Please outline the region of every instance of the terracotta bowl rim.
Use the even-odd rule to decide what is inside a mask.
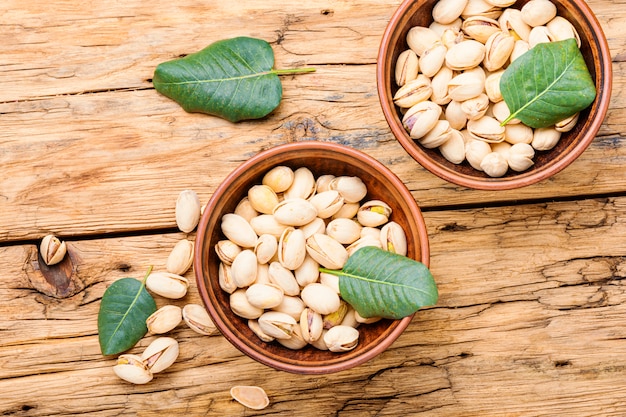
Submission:
[[[544,168],[519,173],[515,175],[498,178],[483,178],[458,172],[433,160],[428,154],[426,150],[415,144],[398,121],[395,108],[387,91],[388,81],[391,82],[391,74],[385,74],[386,69],[385,60],[393,38],[397,30],[401,30],[398,26],[401,19],[412,5],[420,0],[404,0],[396,10],[387,25],[382,37],[377,58],[376,78],[379,100],[385,118],[393,134],[410,156],[430,172],[447,181],[459,185],[475,189],[493,191],[514,189],[530,185],[551,177],[567,167],[582,154],[594,139],[604,120],[609,107],[612,88],[612,65],[610,51],[605,34],[597,18],[587,3],[583,0],[561,0],[573,4],[584,14],[590,25],[593,35],[593,42],[597,48],[600,60],[597,64],[600,69],[600,73],[595,75],[601,80],[596,80],[597,97],[589,108],[595,105],[595,113],[588,115],[593,118],[589,127],[574,146],[556,162],[548,165]]]
[[[373,358],[388,348],[402,333],[412,320],[413,315],[397,320],[391,321],[389,327],[395,326],[382,342],[370,349],[345,361],[335,362],[331,364],[301,365],[283,362],[267,356],[263,352],[253,348],[239,339],[217,312],[216,307],[210,302],[209,291],[205,282],[202,265],[203,259],[202,255],[205,237],[209,228],[208,222],[212,211],[227,188],[244,172],[266,158],[287,152],[298,152],[304,150],[321,150],[340,153],[367,163],[373,167],[395,185],[401,195],[406,208],[407,215],[413,217],[418,230],[419,248],[422,263],[429,267],[430,253],[427,230],[420,208],[410,192],[399,178],[388,168],[371,156],[354,148],[330,142],[303,141],[278,145],[269,149],[263,150],[241,164],[224,179],[215,191],[208,202],[198,225],[194,251],[194,272],[198,289],[203,303],[223,336],[236,348],[251,358],[274,369],[299,374],[329,374],[352,368]]]

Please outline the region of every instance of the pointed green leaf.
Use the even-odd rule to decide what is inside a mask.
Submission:
[[[380,317],[398,319],[411,315],[422,307],[435,304],[438,298],[438,291],[432,275],[428,268],[421,262],[374,247],[363,247],[350,256],[342,270],[338,271],[324,269],[323,272],[331,273],[339,276],[339,285],[341,297],[352,306],[362,317]]]
[[[156,309],[156,303],[145,287],[145,282],[132,278],[122,278],[109,286],[103,295],[98,316],[98,328],[100,348],[103,355],[110,355],[122,352],[134,346],[147,332],[146,320]]]
[[[246,37],[238,37],[216,42],[202,50],[182,58],[162,63],[157,66],[153,78],[153,85],[157,91],[177,102],[188,112],[200,112],[218,116],[233,122],[248,119],[256,119],[264,117],[278,106],[282,97],[282,85],[277,75],[282,74],[314,71],[310,68],[290,70],[273,70],[274,56],[271,46],[264,40]]]
[[[595,85],[575,40],[568,40],[539,44],[515,60],[505,71],[500,82],[500,88],[504,99],[512,114],[502,123],[503,125],[514,118],[521,120],[524,124],[534,128],[548,127],[588,107],[596,97]]]

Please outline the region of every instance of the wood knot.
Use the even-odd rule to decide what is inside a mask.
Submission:
[[[33,246],[30,251],[24,266],[25,272],[28,277],[33,289],[45,295],[59,299],[71,297],[84,289],[84,285],[81,280],[77,277],[75,263],[77,256],[69,242],[67,245],[67,253],[63,260],[57,264],[49,266],[43,260],[37,247]]]

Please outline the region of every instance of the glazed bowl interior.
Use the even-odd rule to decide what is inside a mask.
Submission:
[[[368,193],[365,199],[378,198],[388,203],[393,211],[391,219],[403,226],[408,240],[408,256],[427,265],[429,260],[429,250],[426,229],[419,207],[402,182],[382,164],[362,152],[341,145],[311,141],[286,144],[261,152],[244,163],[231,173],[217,189],[208,203],[198,226],[194,266],[199,291],[207,309],[223,335],[236,347],[250,357],[273,368],[294,373],[311,374],[324,374],[344,370],[365,362],[383,351],[399,336],[409,323],[412,317],[407,317],[400,320],[382,320],[374,324],[361,325],[359,343],[354,350],[344,353],[322,351],[310,346],[300,350],[291,350],[279,344],[262,342],[248,327],[247,320],[234,315],[229,306],[229,295],[220,288],[218,280],[219,260],[214,250],[215,243],[224,238],[220,228],[221,216],[233,211],[252,185],[261,183],[262,176],[274,166],[285,165],[295,169],[299,167],[308,167],[316,177],[325,174],[357,176],[367,185]]]
[[[394,104],[392,99],[398,89],[394,81],[395,65],[399,54],[408,48],[405,37],[412,26],[429,26],[432,21],[432,10],[437,0],[405,0],[393,15],[384,33],[379,50],[377,72],[377,87],[383,113],[394,135],[408,153],[425,168],[443,179],[456,184],[475,189],[496,190],[511,189],[529,185],[545,179],[559,172],[571,163],[589,146],[601,126],[609,106],[612,82],[612,70],[610,53],[606,39],[598,21],[584,0],[551,0],[556,5],[559,15],[569,20],[579,33],[581,40],[581,51],[595,84],[597,95],[592,105],[581,112],[577,125],[569,132],[563,133],[557,145],[549,151],[538,151],[534,159],[535,163],[530,169],[519,173],[509,170],[505,176],[498,178],[493,178],[471,167],[467,161],[457,165],[446,160],[437,149],[425,149],[411,138],[402,125],[402,114]],[[510,7],[520,8],[529,0],[520,0]]]

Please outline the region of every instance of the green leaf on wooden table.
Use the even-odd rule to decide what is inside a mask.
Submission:
[[[400,255],[383,250],[377,247],[363,247],[350,256],[342,270],[330,270],[321,268],[322,272],[330,273],[338,276],[341,297],[353,307],[362,317],[380,317],[394,319],[398,319],[411,315],[422,307],[435,304],[438,298],[438,291],[430,270],[422,263]]]
[[[215,42],[202,50],[182,58],[158,64],[154,74],[153,85],[157,91],[179,103],[188,112],[200,112],[218,116],[233,122],[249,119],[263,118],[278,106],[282,98],[282,86],[278,75],[316,71],[314,68],[307,68],[280,70],[273,69],[274,63],[274,55],[271,46],[264,40],[246,37],[238,37]]]
[[[596,97],[595,85],[575,40],[568,39],[562,41],[539,44],[515,60],[505,71],[500,82],[500,91],[512,114],[502,124],[516,118],[532,128],[548,127],[588,107]]]
[[[156,303],[145,287],[145,276],[143,282],[133,278],[123,278],[112,283],[105,292],[102,299],[98,315],[98,330],[100,347],[103,355],[110,355],[122,352],[134,346],[147,332],[146,320],[156,309]],[[150,273],[151,267],[146,276]]]

